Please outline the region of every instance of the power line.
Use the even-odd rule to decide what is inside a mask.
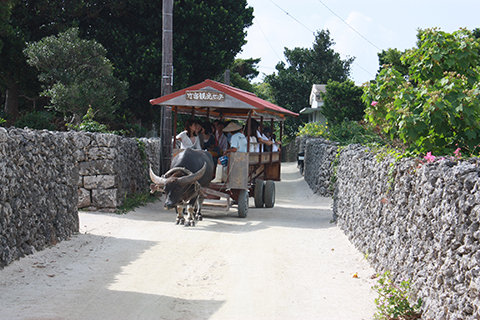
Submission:
[[[349,24],[333,11],[324,3],[320,0],[318,0],[319,2],[333,14],[338,18],[345,24],[360,36],[369,43],[380,51],[381,51],[381,49],[365,37],[361,34],[354,28]]]
[[[271,0],[270,1],[287,15],[302,26],[309,31],[315,36],[316,36],[314,32],[303,24],[289,13],[273,1]],[[372,45],[381,50],[377,47],[367,39],[364,37],[354,29],[347,23],[324,4],[322,2],[322,4],[336,16],[340,19],[356,32],[366,40],[372,44]],[[375,76],[360,65],[354,61],[353,64],[354,64],[363,70],[368,74],[374,77]],[[344,54],[337,50],[335,50],[339,53],[347,57],[349,57],[348,56]]]
[[[301,22],[291,15],[277,4],[271,0],[270,1],[281,10],[287,15],[289,16],[298,23],[313,34],[314,36],[315,34],[315,32],[310,29],[303,24]]]
[[[283,60],[283,59],[279,57],[279,56],[270,42],[263,31],[263,30],[260,25],[258,21],[255,16],[255,18],[254,18],[263,35],[267,42],[270,46],[273,51],[279,60]]]

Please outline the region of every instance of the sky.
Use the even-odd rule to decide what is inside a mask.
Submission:
[[[298,47],[311,49],[315,38],[314,32],[329,29],[331,38],[335,43],[333,49],[343,57],[356,57],[351,69],[350,78],[359,85],[374,78],[379,66],[377,53],[390,48],[396,48],[402,51],[415,47],[417,30],[435,27],[450,33],[463,27],[472,30],[480,26],[480,0],[343,0],[247,0],[249,6],[254,8],[254,24],[247,29],[247,43],[237,58],[261,58],[258,68],[260,74],[253,82],[260,82],[265,75],[274,73],[276,64],[281,61],[285,62],[284,48],[292,49]]]

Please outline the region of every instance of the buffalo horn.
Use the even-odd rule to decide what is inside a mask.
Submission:
[[[164,187],[165,183],[166,183],[166,179],[162,177],[158,177],[153,171],[150,164],[150,166],[149,171],[150,177],[153,183],[162,187]]]
[[[189,175],[179,178],[178,177],[178,181],[179,185],[184,186],[192,183],[197,181],[201,178],[202,178],[206,170],[206,163],[204,163],[203,167],[198,171]]]

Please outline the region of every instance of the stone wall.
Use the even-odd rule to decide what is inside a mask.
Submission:
[[[304,176],[306,181],[314,193],[324,196],[333,196],[333,187],[331,179],[333,172],[333,165],[338,147],[338,143],[328,141],[322,138],[310,138],[305,140],[305,144],[304,151],[305,155],[304,166]]]
[[[144,192],[148,190],[149,182],[147,164],[151,164],[153,169],[158,173],[160,162],[160,139],[132,139],[109,134],[78,132],[53,132],[0,127],[0,268],[14,260],[70,237],[73,233],[78,231],[78,207],[93,210],[113,212],[122,205],[126,194]]]
[[[74,232],[78,231],[77,190],[78,171],[74,154],[73,134],[67,133],[0,128],[0,267],[4,267],[14,260],[70,237]]]
[[[414,290],[423,301],[423,319],[480,319],[480,174],[479,161],[475,159],[457,162],[445,160],[423,165],[418,159],[404,159],[397,161],[389,157],[379,157],[363,146],[351,145],[340,152],[336,174],[333,211],[338,225],[361,252],[368,254],[368,259],[378,272],[390,270],[396,278],[408,278],[412,280]],[[316,166],[314,160],[306,166]],[[317,144],[325,144],[318,139]]]
[[[150,183],[148,177],[147,164],[152,164],[153,171],[158,172],[159,168],[160,148],[160,139],[130,139],[111,134],[98,134],[81,132],[76,135],[75,143],[77,160],[79,164],[79,178],[78,182],[79,192],[78,207],[93,211],[115,212],[117,208],[123,204],[126,194],[134,194],[146,191]]]

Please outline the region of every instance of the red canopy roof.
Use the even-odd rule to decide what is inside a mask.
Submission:
[[[203,82],[192,86],[158,98],[150,100],[151,105],[160,105],[177,107],[178,112],[185,113],[191,113],[193,108],[196,115],[204,116],[208,113],[211,116],[217,117],[232,118],[246,117],[251,111],[254,116],[261,116],[265,118],[282,118],[289,116],[297,117],[298,114],[290,111],[260,98],[252,93],[208,79]]]

